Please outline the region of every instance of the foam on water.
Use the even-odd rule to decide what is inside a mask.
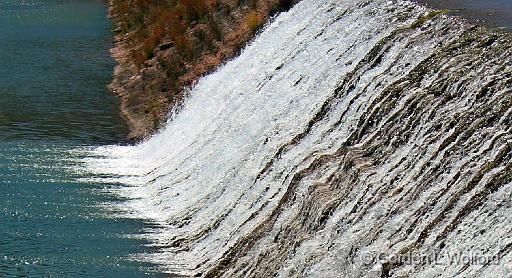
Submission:
[[[83,161],[88,171],[97,175],[95,182],[119,183],[116,193],[128,200],[119,205],[131,217],[150,219],[159,225],[143,234],[160,248],[153,254],[137,254],[136,258],[160,264],[162,271],[178,275],[244,276],[259,277],[274,273],[284,276],[340,277],[416,275],[422,277],[461,275],[465,277],[503,273],[510,260],[511,207],[494,204],[506,201],[510,186],[510,91],[511,69],[509,35],[477,28],[406,1],[370,1],[304,0],[288,12],[277,17],[240,56],[197,83],[180,112],[174,114],[160,133],[137,146],[110,146],[81,151],[88,156]],[[482,254],[501,253],[500,264],[476,265],[421,263],[409,265],[389,259],[360,261],[362,254],[380,252],[390,255],[476,247],[483,246]],[[500,245],[496,241],[495,234],[502,234]]]

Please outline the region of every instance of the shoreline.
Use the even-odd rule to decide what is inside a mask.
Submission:
[[[113,43],[114,47],[109,50],[111,56],[116,64],[113,70],[111,83],[107,87],[110,92],[115,94],[120,100],[119,104],[120,113],[127,125],[130,133],[127,136],[128,141],[135,141],[139,137],[141,138],[145,136],[145,128],[143,120],[137,117],[138,113],[135,113],[133,105],[130,105],[129,101],[129,94],[126,90],[127,83],[137,74],[136,68],[129,56],[131,46],[127,45],[127,44],[129,34],[122,35],[115,31],[119,28],[115,26],[120,24],[117,19],[114,9],[114,0],[109,0],[108,3],[107,18],[112,21]]]
[[[110,51],[111,57],[115,60],[116,64],[113,70],[112,81],[107,88],[120,98],[120,112],[129,129],[127,137],[128,142],[138,142],[153,134],[166,122],[170,110],[182,101],[184,89],[191,86],[201,77],[213,71],[225,61],[236,56],[246,43],[250,41],[261,27],[275,14],[287,10],[299,1],[292,0],[272,0],[267,2],[259,0],[256,10],[250,8],[245,4],[238,4],[230,8],[229,12],[214,10],[207,20],[214,21],[219,27],[219,38],[213,40],[211,32],[206,26],[211,23],[200,23],[194,22],[187,28],[188,44],[194,43],[201,46],[210,45],[204,49],[197,51],[195,58],[187,60],[180,57],[176,54],[175,43],[164,35],[160,41],[152,47],[152,57],[139,61],[139,66],[134,59],[134,54],[144,48],[144,38],[137,34],[141,28],[149,28],[153,23],[144,18],[143,26],[123,33],[126,23],[116,10],[116,0],[107,0],[108,12],[107,16],[112,22],[112,30],[114,37],[114,46]],[[473,24],[486,26],[490,29],[494,26],[481,22],[465,13],[449,11],[450,16],[459,17]],[[432,5],[431,1],[425,0],[413,0],[416,4],[428,7],[432,9],[442,9],[444,4]],[[247,16],[256,11],[258,15],[256,25],[249,27],[247,23]],[[178,62],[182,68],[180,72],[166,72],[169,65],[174,66]]]
[[[127,24],[117,10],[116,0],[108,0],[108,12],[107,17],[112,21],[112,30],[114,37],[114,46],[110,51],[111,56],[116,62],[113,72],[112,81],[108,86],[109,90],[120,98],[120,112],[130,131],[127,137],[129,142],[138,142],[153,134],[167,119],[169,111],[181,102],[184,96],[183,90],[192,85],[201,77],[213,71],[225,61],[236,56],[243,47],[252,39],[257,32],[274,14],[288,10],[298,1],[292,0],[256,0],[256,7],[251,7],[247,4],[232,4],[229,9],[216,7],[208,16],[208,22],[192,22],[186,31],[187,43],[199,46],[192,59],[184,59],[177,54],[175,43],[164,34],[159,39],[159,43],[153,46],[151,58],[142,60],[138,66],[133,56],[144,47],[144,37],[140,37],[141,29],[151,27],[154,22],[147,22],[145,17],[143,25],[127,32],[123,32]],[[182,71],[169,73],[168,66],[182,65]],[[208,29],[212,22],[216,25],[218,34],[214,34]]]
[[[496,233],[507,234],[508,227],[496,228],[494,222],[503,220],[503,210],[495,205],[507,200],[510,179],[510,116],[512,96],[507,94],[511,79],[509,37],[409,2],[404,4],[386,0],[344,2],[306,0],[263,32],[244,53],[208,78],[202,79],[194,89],[190,106],[160,134],[143,145],[130,148],[104,148],[98,156],[103,163],[93,168],[108,183],[128,184],[126,195],[139,201],[126,203],[136,217],[169,225],[169,231],[156,230],[144,235],[169,252],[148,253],[144,260],[158,263],[167,275],[192,277],[239,276],[265,277],[269,272],[289,277],[352,275],[403,276],[426,273],[460,273],[461,267],[468,271],[467,276],[482,274],[482,269],[453,265],[443,270],[428,260],[414,266],[366,257],[368,251],[402,253],[411,249],[421,255],[438,250],[471,250],[477,241],[492,253],[507,250],[493,239]],[[140,176],[132,176],[133,169],[147,174],[141,183]],[[219,92],[214,101],[203,91]],[[131,155],[134,151],[148,158],[142,160]],[[138,194],[137,186],[152,194]],[[485,215],[478,220],[471,213],[481,214]],[[223,110],[211,109],[212,102]],[[488,274],[496,270],[487,267]]]

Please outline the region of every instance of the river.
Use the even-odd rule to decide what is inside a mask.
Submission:
[[[109,185],[81,181],[84,176],[71,169],[77,156],[72,151],[82,147],[121,143],[126,135],[127,129],[117,110],[117,99],[106,90],[114,64],[107,51],[112,45],[111,25],[106,18],[106,7],[103,1],[56,0],[30,1],[0,0],[0,273],[0,277],[38,277],[42,276],[61,277],[139,277],[151,272],[152,265],[136,262],[130,255],[147,251],[146,242],[135,237],[148,227],[143,221],[112,216],[110,205],[119,201],[109,193]]]
[[[134,146],[123,144],[127,129],[118,115],[116,99],[105,90],[114,65],[107,52],[112,39],[103,1],[54,0],[0,1],[0,276],[10,277],[119,277],[160,276],[159,271],[175,276],[280,277],[510,277],[512,270],[512,151],[511,42],[509,33],[481,28],[405,1],[367,0],[304,0],[286,13],[278,15],[240,55],[197,83],[180,113],[173,116],[165,128],[149,140]],[[469,18],[471,9],[479,10],[479,20],[493,19],[491,3],[500,3],[499,12],[506,13],[507,2],[494,1],[474,6],[471,1],[445,1],[434,4],[439,8],[462,9]],[[452,261],[450,255],[460,251],[462,255],[486,260]],[[507,27],[510,20],[490,24]],[[413,254],[429,260],[411,261]]]

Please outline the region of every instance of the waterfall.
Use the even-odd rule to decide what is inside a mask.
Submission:
[[[111,146],[82,150],[87,171],[96,174],[95,182],[118,185],[111,190],[123,198],[116,213],[151,221],[156,225],[142,236],[151,240],[157,250],[149,254],[138,254],[138,258],[162,265],[160,270],[175,276],[280,277],[439,277],[507,277],[512,274],[512,93],[511,35],[478,27],[407,1],[363,0],[303,0],[289,11],[276,17],[240,55],[197,83],[179,112],[173,113],[164,130],[137,146]]]

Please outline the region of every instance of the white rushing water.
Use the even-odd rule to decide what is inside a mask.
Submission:
[[[179,113],[175,113],[161,132],[137,146],[108,146],[86,151],[86,170],[97,175],[96,182],[119,183],[113,191],[127,200],[118,204],[123,214],[156,222],[160,226],[143,234],[159,247],[153,254],[140,254],[138,258],[160,264],[162,271],[175,275],[193,276],[264,277],[272,276],[295,277],[512,277],[512,250],[511,115],[512,111],[510,35],[477,28],[406,1],[374,1],[304,0],[289,11],[278,16],[239,56],[197,83]],[[436,260],[407,261],[408,258],[431,258],[437,254]],[[461,260],[453,259],[455,252],[462,252]]]

